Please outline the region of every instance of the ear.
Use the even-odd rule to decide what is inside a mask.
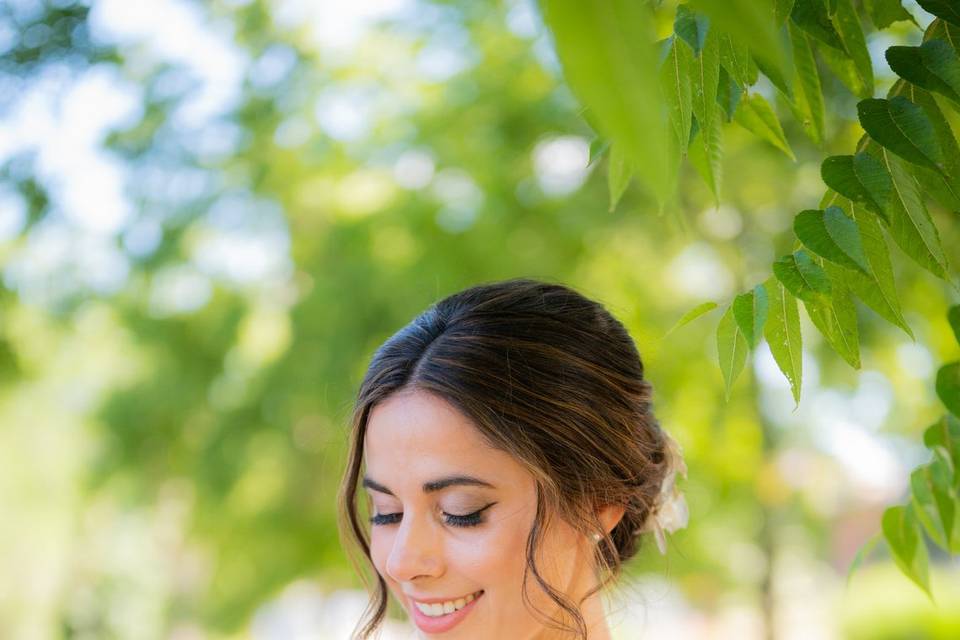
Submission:
[[[598,507],[597,511],[597,515],[605,530],[608,534],[619,522],[622,518],[625,512],[625,506],[617,504],[609,504]]]

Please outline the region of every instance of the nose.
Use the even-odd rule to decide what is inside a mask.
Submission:
[[[398,582],[408,582],[420,576],[438,577],[443,574],[444,564],[439,541],[436,536],[436,530],[429,521],[411,515],[401,520],[389,555],[385,567],[388,574]]]

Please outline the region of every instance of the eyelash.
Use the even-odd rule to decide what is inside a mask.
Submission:
[[[481,513],[496,503],[491,503],[475,512],[464,515],[457,515],[444,513],[447,523],[452,526],[463,527],[470,527],[477,526],[485,522],[481,517]],[[392,514],[377,514],[369,518],[370,522],[375,525],[385,525],[396,524],[402,517],[402,513],[394,513]]]

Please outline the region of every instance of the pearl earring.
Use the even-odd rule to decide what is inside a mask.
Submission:
[[[593,533],[595,534],[592,534],[592,539],[593,537],[594,542],[599,542],[601,535],[597,533]]]

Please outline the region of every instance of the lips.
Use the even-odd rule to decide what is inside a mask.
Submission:
[[[452,629],[463,621],[474,609],[482,598],[485,592],[481,590],[473,594],[474,599],[458,610],[436,617],[425,615],[414,603],[414,599],[408,596],[409,604],[408,608],[412,618],[417,627],[425,633],[442,633]],[[427,600],[416,600],[422,603],[430,604],[444,602],[436,598]]]

